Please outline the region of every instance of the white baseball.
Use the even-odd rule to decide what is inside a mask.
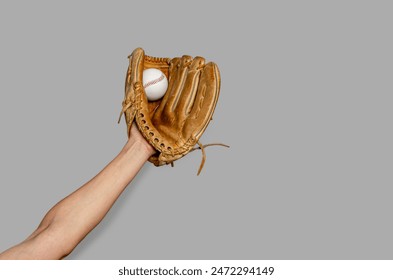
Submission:
[[[143,87],[144,87],[147,98],[150,101],[155,101],[163,97],[168,87],[168,81],[164,73],[158,69],[152,68],[150,68],[143,71]]]

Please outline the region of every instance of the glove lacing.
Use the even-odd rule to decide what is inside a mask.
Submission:
[[[200,166],[198,170],[197,175],[199,175],[202,170],[203,167],[206,160],[206,155],[205,148],[211,146],[221,146],[229,148],[230,146],[225,144],[219,143],[214,143],[203,145],[198,141],[197,142],[197,143],[199,147],[195,147],[190,150],[190,152],[194,151],[198,149],[200,149],[202,153],[202,158]],[[173,162],[172,165],[173,167]]]

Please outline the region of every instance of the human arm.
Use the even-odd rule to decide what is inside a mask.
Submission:
[[[24,241],[0,254],[0,259],[60,259],[70,254],[73,250],[88,233],[96,227],[105,216],[117,199],[139,171],[150,156],[154,153],[154,149],[148,144],[135,126],[133,125],[131,129],[130,138],[119,154],[100,172],[88,182],[59,202],[47,213],[36,230]]]

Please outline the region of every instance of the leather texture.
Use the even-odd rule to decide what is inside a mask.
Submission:
[[[198,56],[194,58],[187,55],[170,59],[147,56],[142,48],[136,48],[129,57],[129,65],[126,76],[125,89],[125,95],[121,117],[124,112],[127,128],[128,137],[134,120],[145,139],[158,151],[148,160],[157,166],[171,163],[195,149],[196,143],[203,151],[203,146],[198,142],[211,120],[218,100],[221,80],[218,66],[212,62],[206,63],[204,58]],[[152,102],[148,101],[143,86],[143,69],[156,68],[161,70],[168,79],[168,88],[163,98]]]

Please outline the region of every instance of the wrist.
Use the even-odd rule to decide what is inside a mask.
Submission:
[[[126,144],[123,149],[123,152],[128,153],[133,152],[137,152],[143,154],[146,158],[147,159],[155,153],[155,150],[148,142],[143,139],[141,140],[132,138],[129,138]]]

